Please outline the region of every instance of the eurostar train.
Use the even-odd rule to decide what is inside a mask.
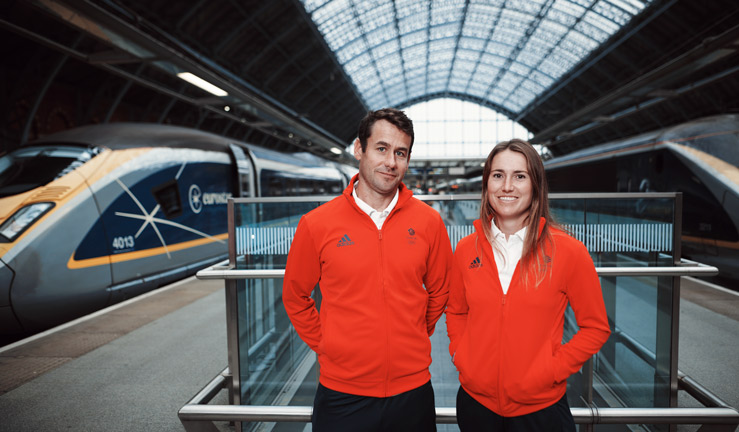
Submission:
[[[54,134],[0,157],[0,333],[8,335],[36,332],[73,319],[187,276],[227,256],[227,201],[229,197],[246,197],[286,195],[338,195],[348,182],[346,168],[309,154],[283,154],[204,132],[185,128],[152,124],[115,123],[82,127]]]
[[[682,256],[719,268],[719,278],[732,282],[739,281],[739,115],[730,114],[704,118],[646,133],[627,139],[592,147],[544,162],[551,192],[683,192]]]

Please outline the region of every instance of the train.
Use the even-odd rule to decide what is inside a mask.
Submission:
[[[544,163],[551,192],[681,192],[683,202],[682,225],[682,257],[717,267],[719,271],[718,281],[739,289],[736,284],[739,279],[739,114],[722,114],[697,119],[581,150],[549,160]],[[637,207],[637,211],[648,212],[650,209]]]
[[[329,161],[307,153],[281,153],[207,132],[172,125],[132,123],[110,123],[79,127],[49,135],[0,157],[0,335],[30,334],[47,329],[191,275],[200,269],[227,258],[227,202],[230,197],[249,197],[340,194],[357,168]]]

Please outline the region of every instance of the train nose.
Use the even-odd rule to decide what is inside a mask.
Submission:
[[[0,261],[0,334],[12,334],[21,333],[23,329],[16,317],[11,307],[10,298],[11,286],[13,281],[14,273],[11,268],[6,265],[1,259]]]

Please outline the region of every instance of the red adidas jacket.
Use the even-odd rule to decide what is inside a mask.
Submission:
[[[411,192],[401,183],[398,202],[379,231],[369,216],[356,205],[351,193],[356,175],[342,195],[301,217],[288,257],[283,287],[283,301],[289,317],[300,337],[317,353],[320,366],[320,382],[330,389],[351,394],[376,397],[388,397],[419,387],[430,380],[431,345],[429,338],[446,305],[448,296],[448,277],[451,265],[452,252],[446,229],[438,212],[412,196]],[[321,286],[322,301],[319,314],[310,295],[317,283]]]
[[[551,229],[554,245],[546,253],[547,274],[539,287],[523,286],[520,278],[521,266],[516,268],[507,294],[503,294],[491,245],[483,233],[481,223],[478,219],[475,223],[476,232],[462,239],[457,246],[454,254],[449,303],[446,311],[450,348],[462,387],[477,401],[499,415],[509,417],[532,413],[556,403],[566,392],[566,379],[581,368],[583,363],[599,350],[609,336],[610,331],[599,281],[592,260],[583,244],[559,230]],[[564,315],[568,302],[574,311],[579,329],[571,340],[562,345]]]

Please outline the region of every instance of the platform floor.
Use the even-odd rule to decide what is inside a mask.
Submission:
[[[184,431],[176,412],[227,365],[225,318],[225,299],[222,281],[203,281],[190,278],[32,338],[0,349],[0,431]],[[739,343],[739,294],[717,290],[690,279],[684,279],[681,306],[679,368],[732,406],[739,407]],[[679,397],[679,406],[700,406],[682,391]],[[227,404],[226,392],[221,392],[212,403]],[[697,430],[697,426],[680,426],[679,431]],[[222,430],[230,430],[226,423],[217,425]]]
[[[108,309],[12,349],[0,351],[0,431],[184,431],[177,415],[178,410],[227,365],[225,299],[222,281],[202,281],[190,278]],[[228,403],[224,394],[221,403]]]

